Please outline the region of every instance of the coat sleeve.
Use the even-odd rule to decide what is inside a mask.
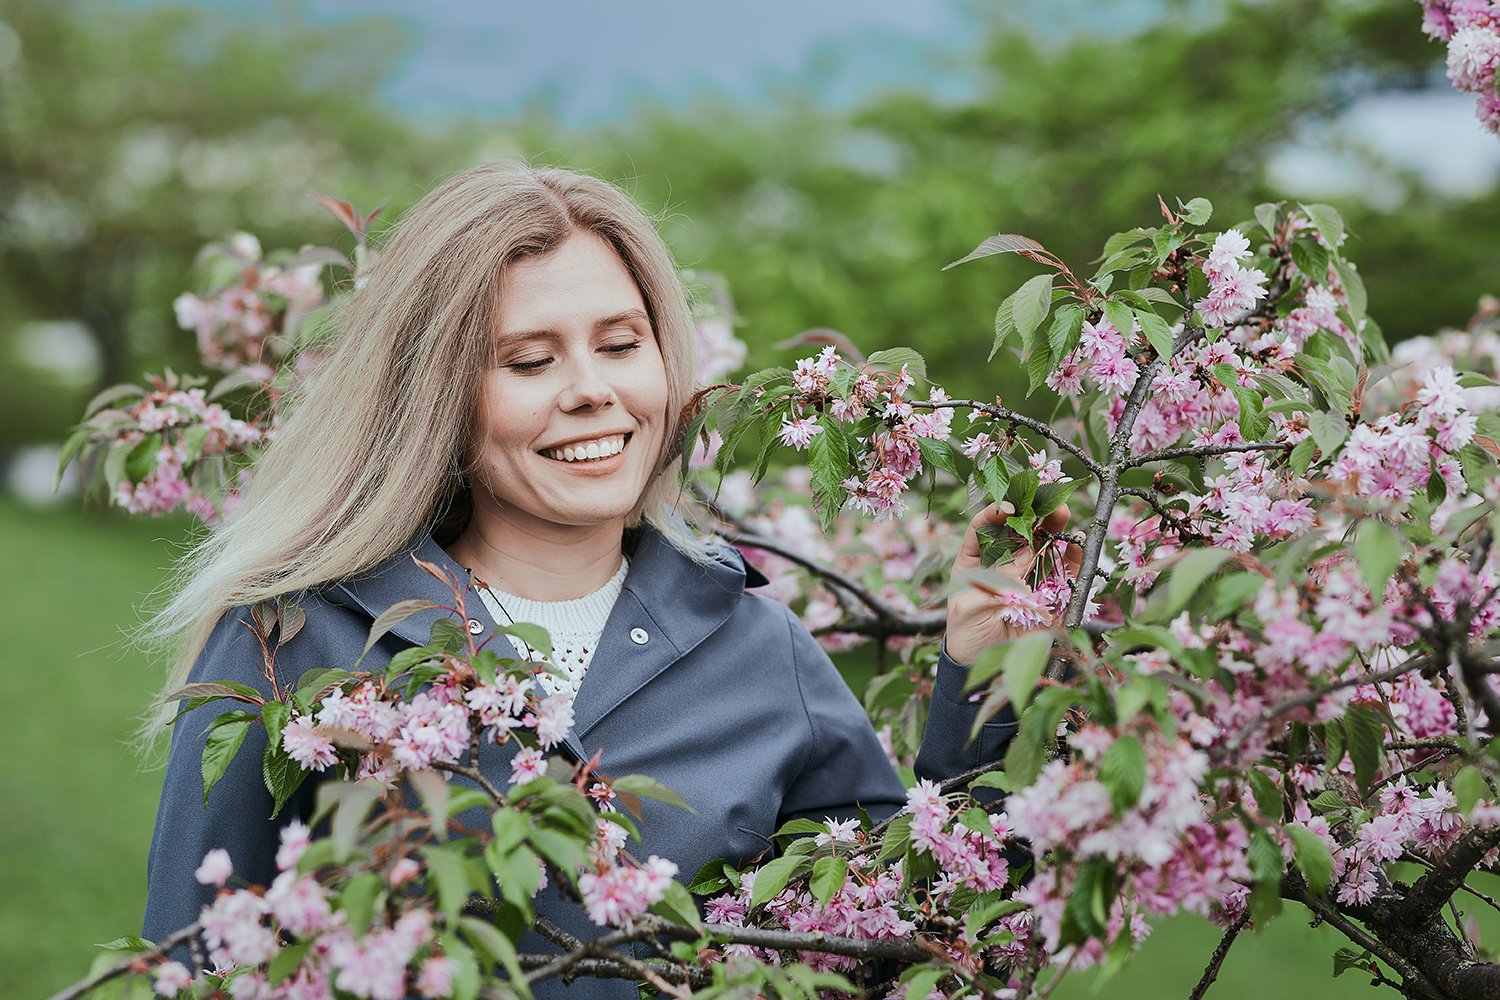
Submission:
[[[945,644],[940,654],[923,741],[913,767],[917,777],[937,781],[945,780],[987,764],[1002,760],[1012,738],[1019,729],[1012,707],[1008,705],[982,725],[976,739],[969,738],[983,698],[972,700],[963,690],[969,668],[949,658]]]
[[[266,740],[265,728],[253,723],[223,776],[205,798],[201,761],[207,727],[221,712],[249,707],[233,699],[209,703],[183,716],[173,724],[164,783],[148,860],[148,895],[143,931],[145,938],[156,941],[198,920],[202,907],[211,902],[218,887],[198,883],[193,874],[207,852],[218,847],[227,850],[233,864],[235,880],[267,886],[276,874],[275,860],[280,827],[300,815],[304,820],[311,816],[313,782],[306,782],[273,821],[271,815],[274,802],[262,779],[261,766]],[[233,681],[248,685],[269,697],[272,689],[264,674],[261,646],[247,625],[249,610],[241,608],[225,613],[190,672],[189,682]],[[278,679],[284,682],[299,672],[283,670],[278,663]]]
[[[781,821],[803,817],[819,823],[826,818],[840,820],[855,818],[862,806],[877,821],[891,814],[905,804],[905,792],[862,707],[826,653],[789,609],[785,613],[791,637],[793,664],[802,701],[811,729],[811,750],[802,769],[782,799]]]

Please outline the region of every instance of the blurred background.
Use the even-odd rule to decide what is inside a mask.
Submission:
[[[192,335],[176,327],[171,300],[194,286],[193,257],[204,243],[246,229],[268,249],[353,242],[308,194],[332,194],[393,219],[445,176],[501,156],[572,166],[620,183],[657,217],[680,262],[728,278],[754,368],[789,359],[773,345],[811,326],[837,327],[867,351],[906,343],[926,353],[933,376],[953,394],[1021,396],[1004,358],[985,368],[994,306],[1035,268],[1008,257],[939,272],[996,231],[1029,234],[1075,265],[1094,258],[1108,233],[1158,219],[1156,196],[1212,199],[1217,227],[1249,217],[1257,202],[1287,198],[1331,202],[1346,216],[1374,316],[1390,341],[1466,323],[1480,295],[1500,293],[1500,146],[1443,78],[1443,46],[1424,37],[1415,0],[760,0],[756,3],[462,0],[200,0],[0,0],[0,551],[7,569],[0,583],[0,712],[0,996],[43,997],[87,972],[93,945],[139,929],[145,858],[160,780],[124,744],[161,670],[126,637],[196,527],[185,519],[139,520],[84,506],[67,482],[54,494],[57,449],[95,391],[166,367],[197,372]],[[1292,909],[1261,936],[1236,946],[1211,997],[1250,997],[1280,987],[1363,996],[1369,980],[1328,978],[1335,939]],[[1199,920],[1164,925],[1109,990],[1118,996],[1188,995],[1218,935]],[[1088,976],[1056,995],[1087,995]]]

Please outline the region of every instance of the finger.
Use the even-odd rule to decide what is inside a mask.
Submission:
[[[981,558],[978,529],[982,527],[1001,526],[1014,512],[1013,505],[1002,501],[998,505],[993,503],[988,505],[971,519],[953,566],[953,572],[980,567]]]

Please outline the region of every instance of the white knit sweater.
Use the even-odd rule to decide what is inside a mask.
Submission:
[[[629,559],[622,556],[621,567],[599,590],[580,598],[555,602],[533,601],[492,588],[481,588],[478,592],[495,621],[503,625],[521,622],[536,624],[548,630],[553,648],[552,663],[566,674],[566,680],[547,673],[540,674],[538,678],[549,694],[565,694],[570,703],[576,695],[604,629],[608,617],[622,589],[629,566]],[[508,636],[518,655],[526,659],[541,660],[541,656],[516,637]]]

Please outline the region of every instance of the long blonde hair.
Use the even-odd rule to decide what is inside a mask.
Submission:
[[[670,253],[649,220],[622,191],[607,182],[568,171],[499,162],[465,171],[429,194],[397,224],[369,278],[337,321],[334,342],[304,391],[291,403],[288,423],[263,457],[234,520],[203,540],[182,562],[174,595],[147,627],[147,639],[176,653],[163,693],[179,688],[218,620],[233,607],[298,592],[367,570],[393,555],[421,531],[436,530],[440,541],[451,540],[467,516],[463,461],[478,397],[479,375],[491,364],[492,322],[505,269],[516,261],[550,252],[576,232],[592,233],[613,248],[640,287],[667,368],[669,449],[678,435],[670,428],[693,392],[694,330],[689,306]],[[634,515],[653,522],[698,560],[712,550],[692,541],[679,520],[664,511],[676,487],[664,468],[647,488]],[[142,728],[146,740],[160,732],[169,715],[153,713]]]

